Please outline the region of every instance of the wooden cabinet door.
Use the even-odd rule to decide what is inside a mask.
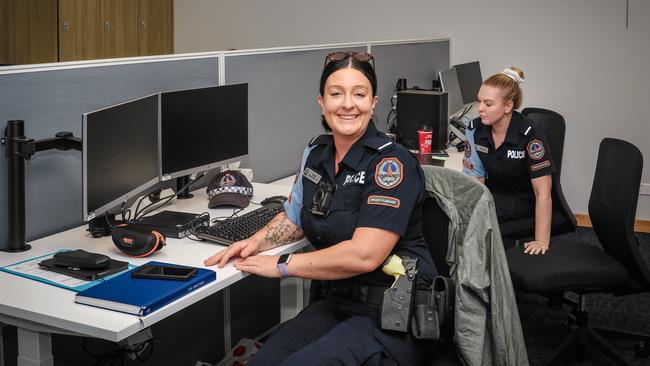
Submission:
[[[59,61],[86,60],[100,58],[100,47],[102,26],[101,15],[101,0],[59,0],[59,25]]]
[[[16,0],[0,0],[0,64],[15,64],[15,24],[14,22],[15,18],[13,14],[15,14],[15,4]]]
[[[138,5],[137,1],[131,0],[101,0],[102,25],[101,38],[101,58],[127,57],[138,56],[138,16],[137,18]]]
[[[15,59],[13,63],[20,64],[55,62],[58,60],[58,46],[57,23],[56,17],[57,13],[57,0],[15,0],[11,6],[15,12],[6,14],[7,18],[14,16],[14,39]]]
[[[139,30],[139,55],[143,56],[148,55],[155,55],[168,54],[173,52],[173,0],[138,0]]]

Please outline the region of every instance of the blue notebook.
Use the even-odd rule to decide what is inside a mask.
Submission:
[[[75,302],[130,314],[141,316],[147,315],[175,300],[207,284],[216,280],[216,273],[208,269],[199,268],[197,274],[185,281],[158,279],[133,278],[130,273],[138,268],[134,268],[95,286],[77,293],[75,297]],[[164,263],[152,261],[145,264],[158,265],[168,265],[173,266],[173,264]]]

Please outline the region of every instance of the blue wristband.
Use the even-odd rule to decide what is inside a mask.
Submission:
[[[277,267],[280,273],[282,278],[285,278],[290,276],[287,265],[290,261],[292,257],[292,254],[284,254],[279,257],[277,264]]]

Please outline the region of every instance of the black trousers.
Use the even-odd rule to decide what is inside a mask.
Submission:
[[[332,296],[311,304],[293,319],[286,322],[274,333],[246,365],[250,366],[295,365],[322,365],[371,366],[418,365],[429,358],[435,348],[432,344],[419,341],[404,333],[383,332],[380,328],[377,305],[352,302]]]

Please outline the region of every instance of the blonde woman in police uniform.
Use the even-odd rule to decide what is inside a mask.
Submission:
[[[437,273],[422,233],[422,206],[425,196],[424,175],[415,157],[405,148],[390,141],[386,135],[375,128],[372,117],[377,98],[377,82],[372,55],[367,53],[336,52],[327,56],[321,77],[318,100],[325,127],[331,134],[321,135],[311,141],[304,152],[300,170],[285,209],[264,228],[250,238],[236,243],[206,260],[204,264],[224,266],[231,258],[237,258],[233,264],[242,271],[268,277],[293,276],[318,280],[325,287],[321,299],[314,302],[274,333],[247,365],[290,365],[417,365],[430,356],[434,349],[430,341],[417,341],[409,333],[382,330],[380,323],[381,299],[394,279],[382,272],[382,263],[393,254],[418,260],[417,282],[426,287]],[[305,236],[317,250],[312,252],[278,256],[255,255],[261,251],[297,240]]]
[[[525,77],[523,71],[515,67],[511,67],[486,79],[478,92],[478,107],[479,117],[471,122],[466,134],[465,155],[463,160],[464,172],[479,179],[487,185],[493,195],[499,222],[531,216],[535,217],[535,239],[524,244],[524,252],[531,254],[544,254],[549,248],[552,209],[551,190],[552,182],[551,175],[556,169],[544,132],[531,120],[516,111],[522,104],[522,92],[520,86]]]

